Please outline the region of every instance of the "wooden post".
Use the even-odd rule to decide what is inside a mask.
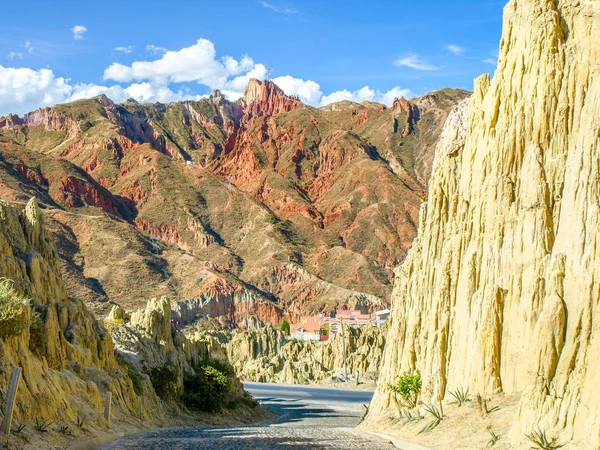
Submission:
[[[355,376],[355,378],[356,386],[360,385],[359,384],[359,371],[356,371]]]
[[[110,427],[111,411],[111,406],[112,394],[110,391],[106,393],[105,400],[105,405],[104,416]]]
[[[141,419],[143,419],[142,402],[142,398],[143,397],[139,396],[137,398],[137,405],[138,417]]]
[[[19,367],[15,367],[12,372],[10,382],[7,400],[4,413],[4,418],[1,425],[1,431],[7,435],[9,435],[11,431],[13,416],[14,408],[16,401],[16,396],[19,383],[21,376],[22,369]]]

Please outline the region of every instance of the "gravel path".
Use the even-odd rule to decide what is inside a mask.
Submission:
[[[384,450],[397,448],[387,441],[353,429],[358,423],[363,412],[362,406],[354,403],[324,398],[320,401],[302,399],[278,398],[264,398],[260,399],[264,405],[277,412],[279,416],[269,422],[254,426],[225,427],[221,428],[165,429],[125,436],[102,447],[103,450],[131,449],[165,449],[169,450],[198,449],[243,450],[273,449],[292,450],[323,449],[345,449]]]

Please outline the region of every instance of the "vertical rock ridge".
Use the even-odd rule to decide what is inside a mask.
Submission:
[[[425,397],[435,399],[445,398],[450,390],[461,386],[483,395],[500,392],[523,395],[511,434],[513,445],[523,441],[524,433],[536,428],[561,432],[561,442],[570,440],[575,448],[597,448],[600,444],[600,398],[596,390],[600,376],[593,359],[598,350],[599,331],[592,324],[599,319],[598,294],[600,289],[599,210],[600,79],[600,49],[593,37],[600,35],[600,2],[591,1],[512,0],[505,9],[499,64],[493,80],[484,75],[476,80],[468,122],[466,101],[450,115],[436,152],[427,205],[421,209],[421,228],[404,264],[396,272],[392,318],[380,383],[371,410],[371,421],[395,403],[385,386],[405,370],[421,369]]]

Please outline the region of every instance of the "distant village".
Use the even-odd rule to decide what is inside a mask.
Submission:
[[[290,325],[290,333],[288,338],[309,341],[327,341],[334,337],[341,329],[342,324],[353,328],[380,327],[389,320],[390,312],[389,308],[368,314],[360,310],[338,310],[333,314],[322,314],[311,316],[302,316],[299,322]]]

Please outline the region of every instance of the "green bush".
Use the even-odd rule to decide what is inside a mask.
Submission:
[[[233,376],[233,371],[232,367],[225,363],[214,360],[205,362],[193,375],[184,376],[184,386],[183,403],[190,408],[208,412],[216,412],[222,409],[224,402],[225,396],[229,390]]]
[[[134,369],[130,366],[127,366],[127,372],[129,377],[132,383],[134,391],[138,396],[142,396],[144,392],[144,385],[141,374]]]
[[[411,407],[416,406],[418,396],[421,390],[421,375],[419,370],[412,372],[406,372],[398,378],[396,385],[388,384],[389,390],[400,395],[405,402]]]
[[[0,278],[0,338],[16,335],[29,326],[28,314],[29,304],[30,300],[14,291],[14,281],[6,278]]]
[[[30,324],[30,333],[29,348],[31,352],[41,357],[47,357],[47,346],[48,342],[46,329],[42,313],[35,309],[32,309]]]
[[[156,367],[151,369],[149,373],[150,379],[156,393],[163,400],[177,397],[176,389],[177,383],[177,374],[175,369],[165,366],[161,367]]]
[[[279,325],[280,330],[287,336],[289,336],[291,331],[289,322],[287,320],[283,320]]]

